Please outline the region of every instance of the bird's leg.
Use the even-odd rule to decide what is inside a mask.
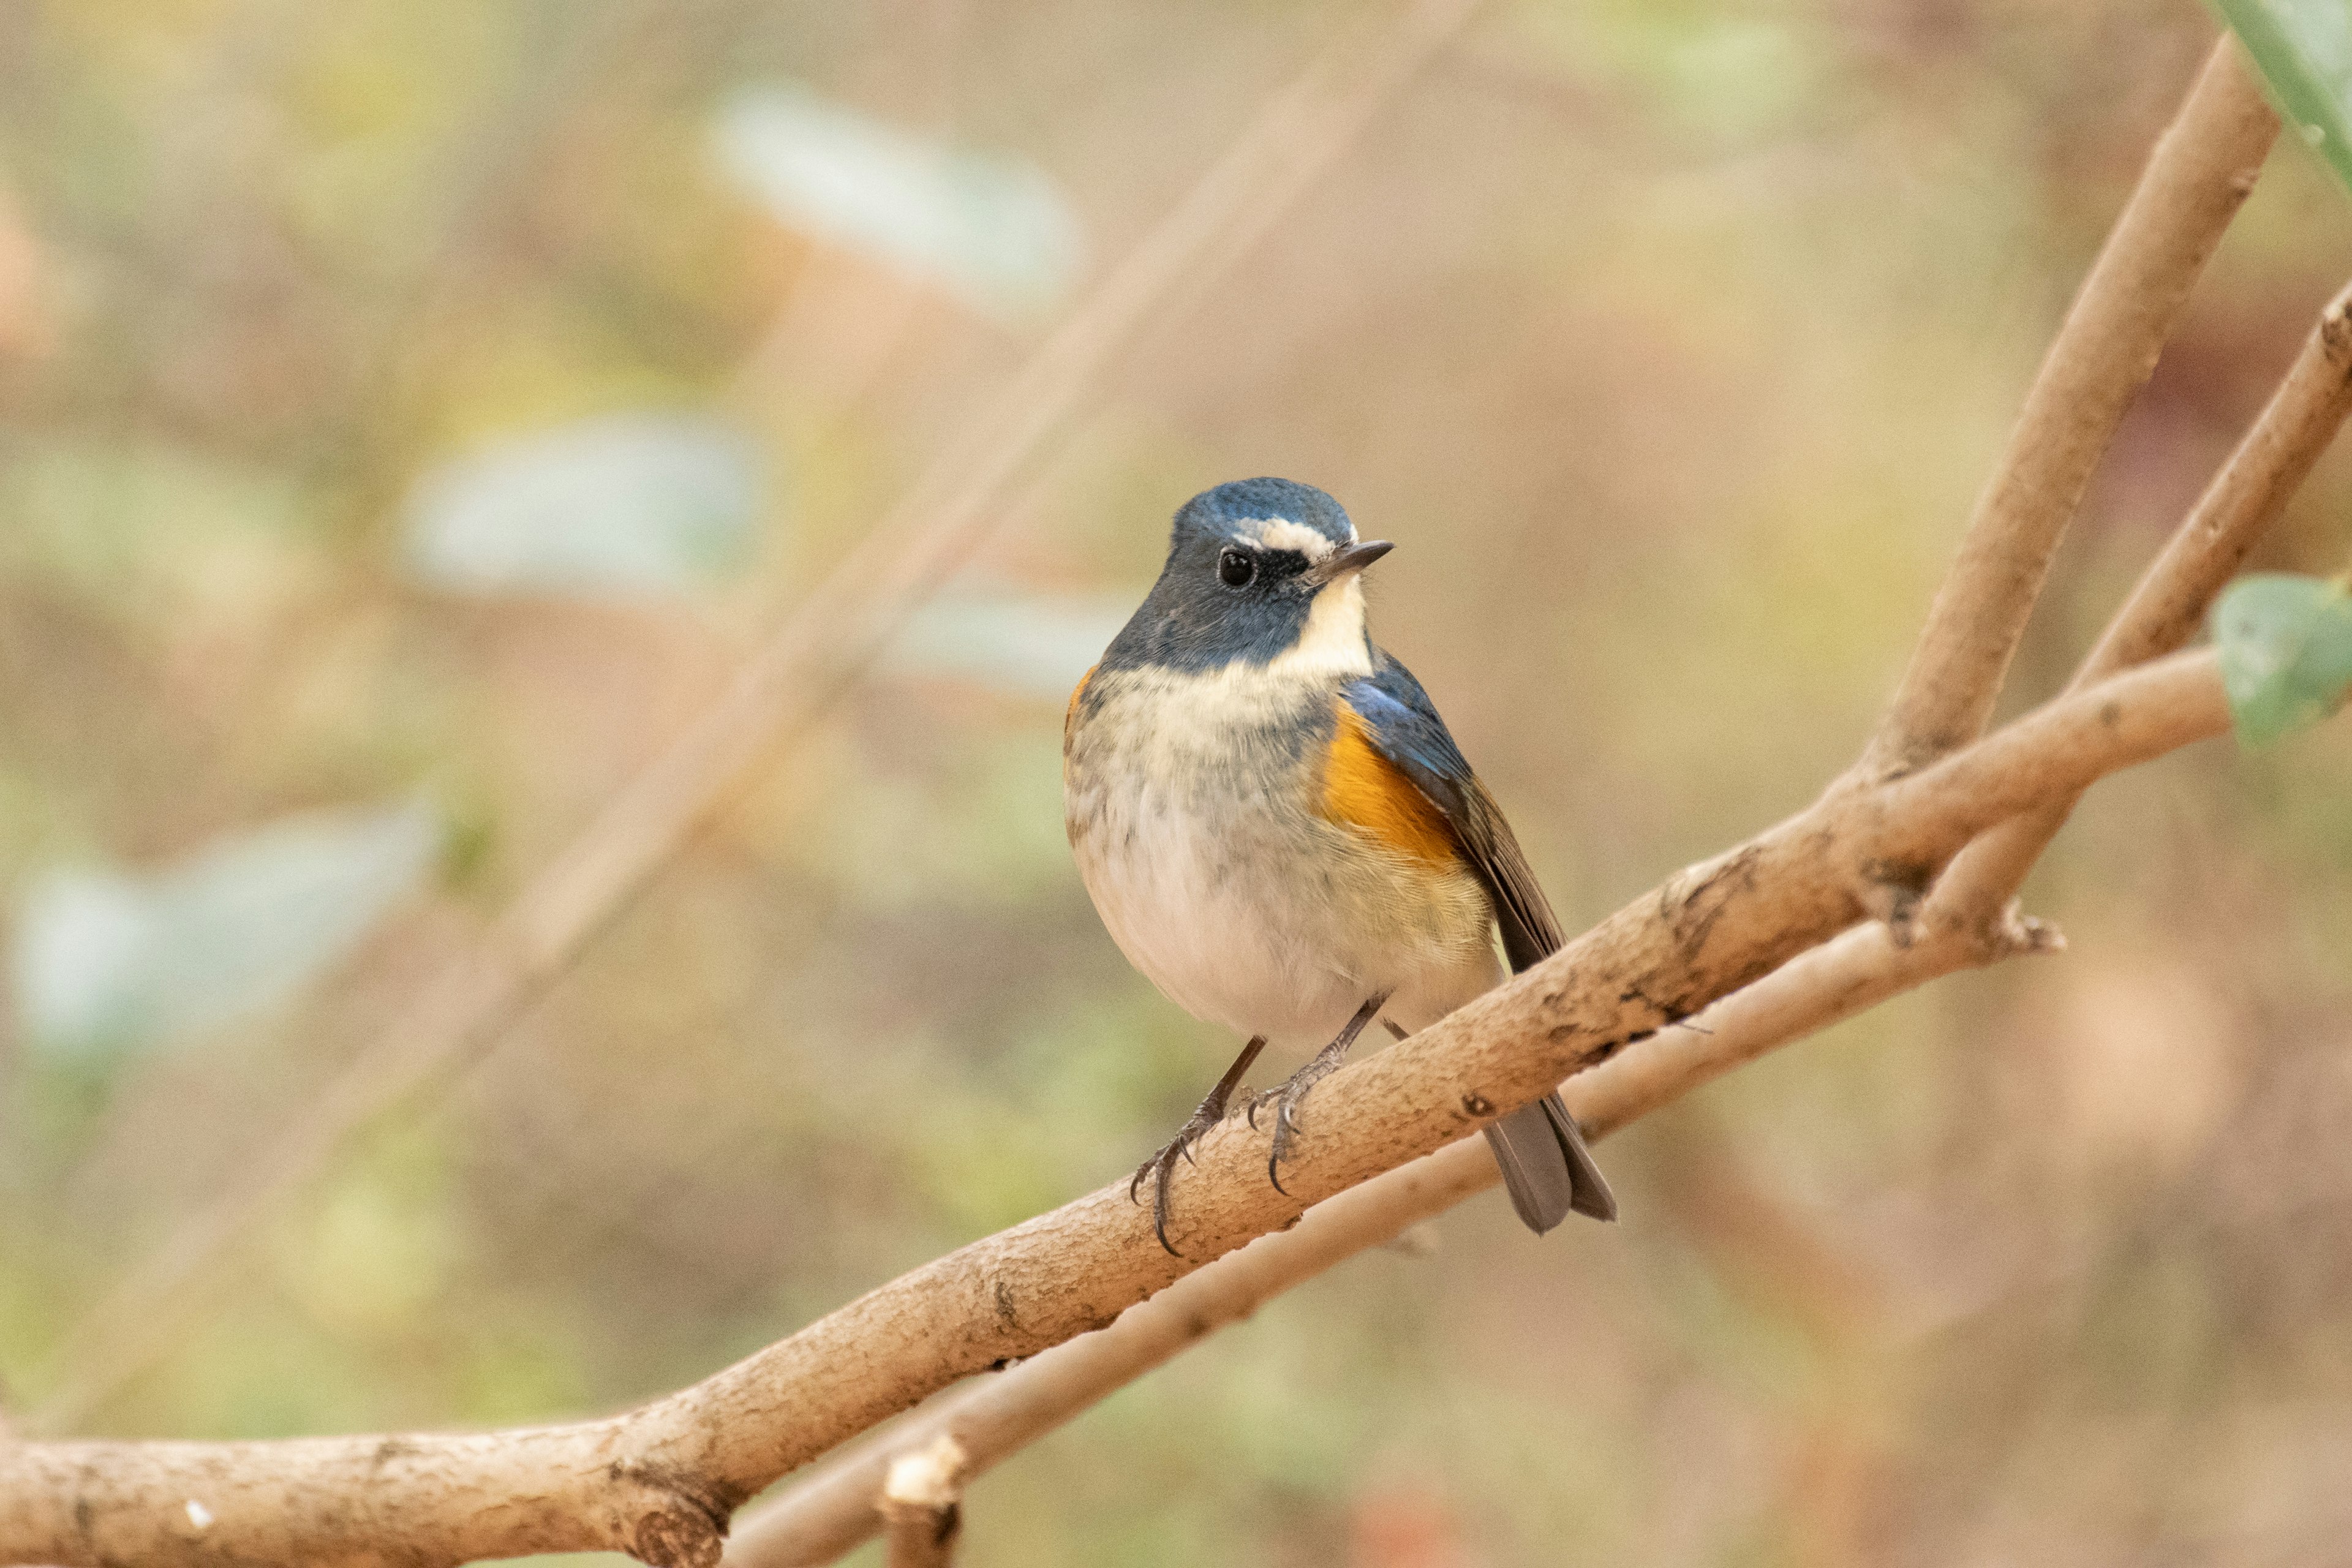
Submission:
[[[1254,1129],[1257,1109],[1270,1101],[1276,1108],[1275,1125],[1268,1168],[1269,1178],[1277,1191],[1283,1191],[1278,1175],[1278,1165],[1286,1156],[1297,1131],[1297,1108],[1309,1089],[1340,1065],[1357,1037],[1389,998],[1383,992],[1365,1001],[1337,1037],[1286,1081],[1279,1089],[1253,1100],[1247,1110]]]
[[[1139,1188],[1148,1174],[1155,1178],[1154,1230],[1161,1246],[1172,1256],[1181,1256],[1169,1241],[1166,1227],[1170,1214],[1170,1194],[1174,1167],[1179,1156],[1192,1163],[1191,1146],[1224,1119],[1230,1100],[1244,1074],[1267,1044],[1265,1037],[1253,1037],[1172,1140],[1139,1166],[1130,1184],[1130,1200],[1139,1202]]]

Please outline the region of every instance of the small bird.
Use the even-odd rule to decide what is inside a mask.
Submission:
[[[1243,1075],[1270,1040],[1322,1047],[1282,1088],[1246,1102],[1251,1121],[1270,1106],[1274,1184],[1297,1132],[1300,1102],[1376,1016],[1400,1040],[1501,982],[1559,949],[1563,934],[1510,829],[1412,674],[1369,639],[1360,574],[1393,546],[1362,540],[1337,500],[1307,484],[1268,478],[1229,482],[1197,496],[1176,513],[1166,565],[1148,597],[1072,694],[1064,726],[1066,825],[1082,878],[1108,931],[1134,966],[1192,1016],[1247,1037],[1247,1045],[1173,1139],[1137,1170],[1130,1194],[1152,1179],[1155,1234],[1169,1251],[1170,1191],[1178,1161],[1226,1115]],[[1616,1202],[1557,1092],[1485,1128],[1517,1215],[1539,1235],[1572,1211],[1613,1220]]]

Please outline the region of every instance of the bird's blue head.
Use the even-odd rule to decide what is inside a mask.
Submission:
[[[1150,595],[1105,654],[1106,669],[1150,666],[1205,674],[1235,664],[1266,666],[1291,655],[1319,668],[1370,668],[1360,573],[1392,548],[1386,541],[1360,542],[1344,510],[1330,496],[1313,487],[1281,479],[1263,478],[1226,483],[1194,497],[1175,515],[1167,563]]]

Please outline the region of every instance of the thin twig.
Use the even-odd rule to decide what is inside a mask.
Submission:
[[[2279,124],[2241,49],[2227,33],[2216,44],[2188,99],[2163,136],[2049,351],[2002,456],[1978,503],[1954,566],[1940,586],[1903,681],[1861,765],[1862,777],[1876,777],[1917,766],[1982,732],[2062,534],[2125,412],[2152,371],[2193,284],[2258,174]]]
[[[772,1479],[960,1379],[1100,1328],[1204,1262],[1297,1221],[1308,1205],[1451,1143],[1636,1040],[1707,1038],[1658,1031],[1861,919],[1871,866],[1938,860],[1997,821],[2228,727],[2215,657],[2180,653],[2059,700],[1946,760],[1874,790],[1842,792],[1630,904],[1543,963],[1426,1030],[1325,1080],[1282,1194],[1264,1181],[1264,1140],[1236,1121],[1199,1144],[1174,1234],[1188,1257],[1163,1252],[1121,1182],[922,1267],[698,1384],[620,1417],[567,1426],[465,1436],[346,1437],[241,1444],[56,1442],[0,1451],[0,1561],[138,1562],[161,1567],[379,1562],[387,1540],[416,1568],[533,1551],[621,1549],[661,1568],[715,1563],[730,1510]],[[191,1533],[187,1501],[200,1502],[207,1523]]]
[[[189,1283],[283,1196],[316,1171],[354,1131],[489,1043],[523,1014],[783,734],[809,722],[986,535],[1005,489],[1050,448],[1110,363],[1150,324],[1167,318],[1264,235],[1361,132],[1386,101],[1470,18],[1480,0],[1419,0],[1383,24],[1369,48],[1345,45],[1315,63],[1274,102],[1119,266],[1096,287],[1004,388],[992,396],[897,507],[744,666],[714,706],[623,790],[497,921],[481,944],[425,985],[419,1001],[361,1052],[328,1089],[83,1320],[62,1351],[38,1424],[49,1431],[76,1426],[169,1344]]]
[[[2073,679],[2076,689],[2185,645],[2196,634],[2210,604],[2271,526],[2352,413],[2352,286],[2327,305],[2288,374],[2185,521],[2150,566]],[[1927,905],[1927,921],[1974,937],[2001,930],[2001,913],[2074,808],[2068,800],[2005,825],[1962,852],[1940,881]]]
[[[961,1499],[970,1463],[961,1446],[952,1435],[941,1433],[910,1451],[902,1451],[888,1461],[875,1509],[886,1538],[887,1568],[950,1568],[962,1523]]]
[[[36,355],[48,346],[54,333],[41,309],[43,258],[9,186],[0,183],[0,370],[18,360]]]

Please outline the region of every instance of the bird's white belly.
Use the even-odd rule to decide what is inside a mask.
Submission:
[[[1385,1015],[1415,1030],[1491,986],[1503,973],[1485,890],[1465,868],[1433,867],[1381,847],[1356,830],[1313,815],[1307,784],[1286,769],[1232,765],[1226,756],[1170,758],[1158,744],[1090,748],[1082,736],[1067,781],[1069,825],[1080,873],[1110,934],[1131,962],[1164,993],[1195,1016],[1244,1034],[1314,1046],[1328,1041],[1369,996],[1391,993]]]
[[[1111,816],[1120,831],[1091,840],[1079,853],[1080,869],[1108,931],[1131,962],[1166,994],[1196,1016],[1244,1034],[1299,1037],[1333,1035],[1368,994],[1360,942],[1333,931],[1314,900],[1284,886],[1282,855],[1266,855],[1263,844],[1237,853],[1231,825],[1214,825],[1139,791],[1129,810]]]

